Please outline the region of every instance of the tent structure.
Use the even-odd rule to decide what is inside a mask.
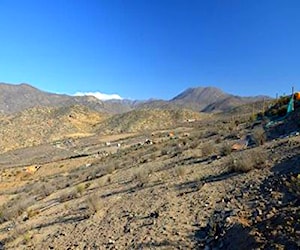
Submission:
[[[290,113],[294,111],[294,94],[292,94],[290,100],[288,104],[287,109],[286,115],[275,120],[271,121],[268,123],[266,125],[267,128],[272,126],[276,124],[281,121],[285,120],[289,115]]]

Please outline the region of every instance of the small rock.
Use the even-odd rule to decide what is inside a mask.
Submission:
[[[228,217],[225,219],[226,223],[231,224],[232,222],[232,218],[230,217]]]
[[[115,241],[111,239],[109,239],[108,244],[110,244],[110,245],[115,243]]]
[[[262,222],[262,218],[259,216],[258,216],[255,218],[256,222]]]
[[[271,219],[274,215],[274,213],[273,212],[269,212],[266,216],[267,219]]]
[[[158,218],[159,217],[159,213],[155,211],[156,212],[151,212],[150,215],[151,218]]]
[[[260,215],[261,217],[262,213],[262,210],[259,208],[256,209],[256,210],[259,216]]]
[[[24,214],[23,221],[25,221],[29,220],[29,216],[26,214],[25,216]]]

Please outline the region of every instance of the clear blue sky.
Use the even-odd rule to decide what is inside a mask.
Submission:
[[[0,0],[0,82],[15,83],[26,82],[42,90],[59,93],[92,92],[117,93],[123,97],[135,99],[146,99],[151,97],[169,99],[189,87],[200,86],[216,86],[230,93],[242,95],[272,94],[288,92],[293,84],[300,91],[300,0],[54,0]]]

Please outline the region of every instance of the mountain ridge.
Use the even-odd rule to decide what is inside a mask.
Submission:
[[[144,109],[155,108],[166,109],[179,108],[190,109],[199,112],[222,112],[234,107],[259,100],[266,97],[242,97],[226,93],[215,87],[197,87],[189,88],[169,100],[152,99],[146,100],[130,100],[126,99],[122,100],[110,100],[102,101],[93,96],[73,96],[65,94],[57,94],[43,91],[27,83],[15,84],[0,83],[0,113],[8,114],[17,112],[37,106],[58,107],[76,105],[83,105],[100,112],[115,114],[125,113],[135,109]]]

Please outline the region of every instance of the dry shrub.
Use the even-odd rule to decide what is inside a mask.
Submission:
[[[103,206],[103,205],[100,199],[97,195],[92,195],[88,197],[87,196],[86,202],[88,210],[89,215],[91,216],[98,212]]]
[[[163,156],[168,154],[168,150],[165,148],[161,150],[161,155]]]
[[[100,178],[97,183],[98,183],[98,187],[100,187],[104,186],[107,182],[107,176],[103,176],[105,177]]]
[[[204,157],[212,155],[214,152],[215,154],[215,145],[212,143],[209,142],[207,143],[202,144],[201,148],[202,152],[202,154]]]
[[[183,177],[186,173],[186,168],[183,166],[178,166],[176,167],[175,168],[175,172],[176,176],[181,177]]]
[[[86,185],[82,183],[80,185],[79,183],[76,187],[76,192],[81,196],[86,189]]]
[[[28,207],[32,205],[35,201],[34,197],[31,197],[27,195],[21,195],[10,201],[6,204],[0,209],[0,222],[9,221],[13,219],[15,219],[21,215],[26,211]]]
[[[266,164],[267,158],[267,154],[264,152],[257,150],[254,150],[250,151],[244,151],[239,153],[236,158],[231,160],[229,164],[229,170],[231,171],[245,173],[255,169],[263,168]]]
[[[193,140],[195,141],[191,141],[189,145],[190,148],[192,149],[196,149],[198,147],[199,143],[197,140]]]
[[[225,143],[222,145],[221,152],[220,151],[221,155],[226,156],[231,154],[232,150],[231,145],[229,143]]]
[[[25,244],[28,244],[31,240],[33,237],[33,235],[28,232],[25,232],[23,235],[23,239]]]
[[[216,144],[218,144],[222,142],[222,141],[221,137],[218,137],[215,141]]]
[[[267,165],[268,157],[267,153],[265,151],[259,150],[255,150],[253,154],[253,159],[254,157],[253,161],[254,159],[255,168],[257,168],[257,169],[265,167]]]
[[[61,202],[65,202],[73,199],[76,198],[76,190],[74,189],[71,190],[66,192],[64,192],[60,195],[59,200]]]
[[[266,139],[266,135],[265,130],[261,127],[256,127],[253,131],[253,135],[252,135],[255,142],[257,146],[262,145],[265,143]]]
[[[39,210],[28,209],[27,212],[28,219],[29,218],[31,218],[39,214]]]
[[[12,233],[10,237],[11,240],[14,240],[20,237],[21,236],[25,237],[24,236],[28,230],[28,226],[25,224],[21,225],[23,224],[19,223],[16,219],[11,220],[13,221],[13,229]],[[29,242],[23,242],[27,244]]]
[[[148,183],[149,179],[149,174],[147,170],[145,169],[140,169],[135,173],[134,178],[135,179],[139,182],[140,185],[144,185],[144,184]]]
[[[254,166],[251,157],[248,155],[244,155],[237,159],[234,159],[232,163],[231,170],[235,172],[240,172],[245,173],[250,171],[254,169]]]
[[[116,169],[116,165],[112,163],[110,164],[106,167],[106,170],[107,174],[112,174]]]
[[[54,183],[49,183],[43,182],[45,183],[35,183],[31,188],[31,192],[33,195],[37,195],[41,197],[42,198],[44,198],[48,196],[52,193],[57,189],[55,185],[52,184]]]
[[[171,156],[170,156],[171,158],[182,154],[183,150],[184,150],[182,146],[177,144],[177,146],[176,144],[173,148],[172,146],[171,152]]]

